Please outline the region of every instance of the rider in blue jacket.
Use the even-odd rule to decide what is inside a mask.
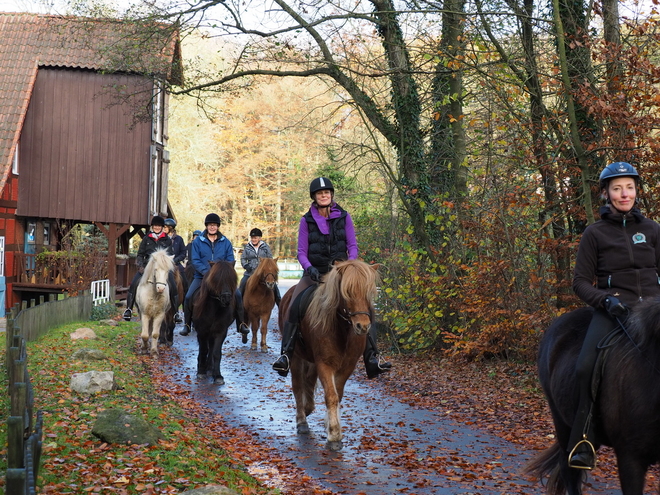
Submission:
[[[184,305],[184,319],[185,327],[179,334],[185,336],[191,333],[192,311],[191,305],[194,294],[200,287],[204,276],[211,268],[211,263],[218,261],[227,261],[234,264],[235,260],[232,243],[219,231],[220,218],[216,213],[211,213],[206,216],[205,221],[206,230],[192,241],[191,261],[195,269],[194,277],[186,294]],[[235,312],[236,325],[239,332],[245,336],[250,332],[243,320],[243,306],[241,292],[237,290],[235,294],[236,307]],[[248,340],[244,337],[244,343]]]

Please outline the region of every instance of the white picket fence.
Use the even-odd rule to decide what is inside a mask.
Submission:
[[[110,301],[110,282],[108,278],[103,280],[93,281],[91,285],[92,301],[94,306],[106,303]]]

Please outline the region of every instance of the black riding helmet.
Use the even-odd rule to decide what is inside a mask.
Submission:
[[[599,182],[601,190],[606,188],[612,179],[620,177],[633,177],[638,185],[640,176],[635,168],[630,164],[626,162],[613,162],[606,166],[601,173],[599,178]]]
[[[214,223],[218,225],[222,224],[221,223],[219,215],[215,213],[211,213],[207,215],[205,219],[204,224],[207,225],[210,223]]]
[[[315,198],[315,193],[322,190],[330,190],[334,194],[334,188],[332,183],[329,178],[323,177],[318,177],[311,182],[310,187],[310,196],[313,201]]]
[[[165,220],[160,216],[157,215],[153,217],[151,221],[150,226],[159,226],[164,227],[165,225]]]
[[[254,228],[250,231],[249,235],[250,237],[259,236],[257,237],[262,237],[263,235],[261,230],[257,228]]]

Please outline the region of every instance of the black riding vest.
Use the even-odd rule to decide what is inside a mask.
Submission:
[[[313,266],[318,269],[321,274],[327,273],[335,261],[344,260],[348,259],[346,236],[346,220],[347,212],[337,205],[336,206],[341,212],[341,217],[329,220],[330,230],[328,236],[321,233],[310,211],[303,216],[307,222],[308,230],[308,259]]]

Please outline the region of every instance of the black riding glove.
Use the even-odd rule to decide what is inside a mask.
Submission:
[[[320,282],[321,278],[320,272],[315,267],[311,266],[306,269],[307,276],[308,275],[311,279],[312,281],[316,282]]]
[[[629,310],[628,306],[617,298],[613,296],[608,296],[604,302],[604,307],[607,312],[614,318],[628,315]]]

